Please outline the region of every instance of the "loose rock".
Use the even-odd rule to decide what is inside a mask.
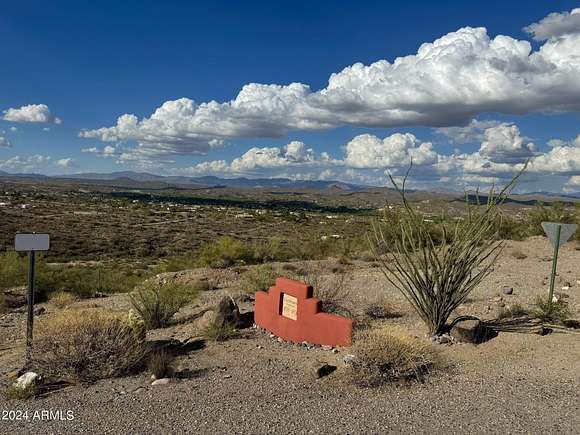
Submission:
[[[315,375],[317,378],[321,378],[327,376],[336,370],[337,368],[336,366],[327,364],[325,363],[321,365],[318,362],[314,367],[315,371]]]
[[[509,287],[505,286],[502,290],[503,294],[508,295],[512,295],[513,293],[513,287]]]
[[[24,390],[33,386],[37,384],[41,380],[41,376],[37,373],[33,372],[26,372],[15,381],[14,387],[18,389]]]

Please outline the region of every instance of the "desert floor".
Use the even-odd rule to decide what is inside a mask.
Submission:
[[[0,411],[73,410],[75,419],[67,421],[11,421],[2,414],[0,433],[386,433],[580,433],[580,333],[556,331],[546,336],[502,332],[496,338],[477,346],[469,344],[433,345],[440,353],[445,367],[431,374],[425,383],[389,385],[371,389],[356,387],[347,382],[343,357],[350,352],[348,348],[331,351],[280,342],[268,334],[251,327],[240,331],[239,337],[223,342],[202,342],[196,339],[196,317],[206,305],[232,289],[236,271],[218,271],[219,288],[203,294],[197,305],[185,308],[179,315],[180,322],[169,328],[149,332],[148,339],[190,340],[191,345],[179,356],[176,365],[189,377],[161,386],[151,386],[148,372],[130,377],[101,381],[89,386],[71,386],[29,401],[8,401],[0,397]],[[520,242],[509,242],[493,272],[456,314],[472,314],[484,319],[495,318],[502,305],[530,305],[537,295],[547,293],[547,278],[550,271],[551,247],[546,239],[539,237]],[[427,340],[422,323],[403,298],[385,282],[379,269],[368,263],[357,262],[347,266],[349,296],[353,305],[362,307],[381,297],[387,297],[402,317],[380,321],[403,326],[421,339]],[[8,383],[6,375],[22,364],[25,312],[21,310],[0,315],[0,375],[3,387]],[[568,302],[577,319],[580,314],[580,250],[572,243],[562,247],[556,290],[570,282]],[[77,303],[120,310],[129,308],[126,294]],[[313,365],[326,362],[339,368],[327,377],[315,379]],[[201,271],[184,271],[167,277],[186,282]],[[48,319],[57,310],[48,303],[43,318]],[[502,295],[503,286],[513,287],[514,295]],[[243,311],[252,311],[251,300],[240,305]],[[329,270],[337,263],[329,260],[321,264]]]

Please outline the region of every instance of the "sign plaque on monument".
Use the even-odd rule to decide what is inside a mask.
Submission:
[[[297,320],[297,313],[298,299],[288,294],[283,293],[282,302],[282,315],[287,318],[294,320]]]

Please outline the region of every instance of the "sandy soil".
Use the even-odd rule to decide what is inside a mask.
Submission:
[[[101,381],[88,387],[70,387],[27,402],[0,400],[0,410],[29,410],[29,421],[10,421],[0,418],[0,433],[189,433],[545,433],[580,433],[580,334],[556,332],[545,336],[527,334],[501,333],[491,341],[477,346],[466,344],[436,345],[448,367],[431,375],[425,384],[389,385],[374,389],[360,389],[347,383],[342,359],[350,350],[341,348],[337,353],[279,342],[265,333],[249,327],[238,338],[221,343],[206,343],[205,347],[190,350],[178,358],[178,367],[191,376],[164,386],[151,386],[147,372],[126,378]],[[483,318],[494,318],[502,305],[529,304],[547,289],[551,250],[545,238],[533,238],[523,242],[510,242],[494,272],[457,314],[474,314]],[[348,286],[355,305],[362,306],[386,294],[403,316],[386,322],[402,324],[412,333],[424,339],[424,327],[401,296],[385,284],[378,269],[362,263],[350,266]],[[22,354],[17,342],[23,333],[24,312],[0,315],[0,375],[5,386],[6,374],[18,367]],[[568,282],[573,286],[566,291],[571,308],[578,315],[580,307],[580,251],[571,243],[560,254],[558,289]],[[186,322],[166,329],[149,333],[148,339],[171,338],[182,340],[196,336],[195,323]],[[74,421],[30,421],[35,410],[73,411]],[[83,303],[122,309],[128,308],[125,294]],[[338,370],[326,378],[315,379],[313,365],[325,362],[338,366]],[[203,306],[186,308],[180,315],[184,320],[199,312]],[[229,290],[225,287],[203,296],[209,300]],[[514,295],[502,295],[502,286],[514,287]],[[511,254],[516,251],[526,255],[526,259],[517,259]],[[47,304],[46,318],[57,310]],[[184,280],[194,272],[179,275]]]

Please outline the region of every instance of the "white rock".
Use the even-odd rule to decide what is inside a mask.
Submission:
[[[41,379],[40,375],[34,372],[26,372],[17,379],[13,387],[24,390],[37,383]]]
[[[169,384],[171,381],[171,379],[167,378],[163,378],[155,380],[151,385],[153,386],[164,385],[165,385]]]

